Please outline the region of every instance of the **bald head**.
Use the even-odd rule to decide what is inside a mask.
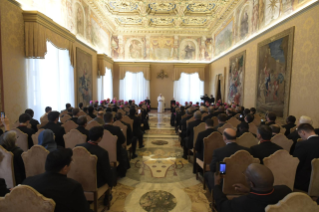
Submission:
[[[265,166],[258,163],[251,163],[246,170],[246,177],[250,184],[250,187],[258,191],[267,191],[272,189],[273,188],[274,178],[273,174],[269,168]]]
[[[230,128],[226,128],[223,133],[223,138],[226,143],[231,142],[236,142],[236,131],[234,129]]]
[[[312,125],[312,119],[310,117],[306,116],[304,116],[304,115],[300,117],[299,120],[299,125],[302,124],[307,123]]]
[[[194,117],[196,120],[200,120],[201,118],[201,112],[199,111],[197,111],[194,113]]]

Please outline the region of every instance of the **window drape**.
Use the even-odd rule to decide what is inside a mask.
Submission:
[[[201,102],[201,101],[200,97],[204,95],[204,81],[201,81],[198,73],[189,74],[183,73],[181,73],[181,76],[179,80],[174,82],[174,96],[175,100],[183,104],[187,101],[187,102],[192,101],[194,105],[197,102]]]
[[[34,118],[39,120],[41,116],[45,113],[45,106],[51,106],[53,110],[61,111],[61,110],[65,109],[65,104],[69,103],[74,107],[74,75],[73,68],[70,61],[69,54],[68,50],[60,50],[54,46],[49,42],[47,42],[47,54],[45,55],[45,59],[27,59],[27,83],[28,87],[27,91],[28,99],[28,107],[34,110]]]
[[[120,85],[119,90],[120,94],[119,98],[125,101],[131,100],[135,100],[136,104],[140,102],[145,100],[146,98],[150,96],[150,81],[145,79],[144,76],[143,72],[134,73],[130,72],[126,72],[125,75],[124,79],[120,80]]]
[[[110,98],[108,99],[113,99],[113,84],[112,73],[111,69],[107,69],[106,67],[105,71],[105,75],[98,78],[98,99],[99,101],[104,100]]]

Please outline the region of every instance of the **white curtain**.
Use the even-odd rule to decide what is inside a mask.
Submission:
[[[99,101],[107,99],[112,99],[113,97],[113,82],[112,73],[111,69],[107,69],[106,67],[105,75],[98,78],[98,99]]]
[[[74,75],[73,68],[71,65],[68,50],[59,50],[49,42],[47,42],[47,54],[45,55],[45,59],[27,59],[27,83],[28,107],[34,110],[34,118],[39,120],[41,116],[45,113],[45,106],[51,106],[53,110],[60,111],[65,109],[65,104],[69,103],[74,107]]]
[[[126,72],[125,76],[123,80],[120,80],[120,85],[119,90],[120,94],[119,98],[125,101],[131,100],[135,100],[136,104],[139,104],[139,102],[143,101],[148,97],[150,96],[150,82],[144,78],[144,76],[143,72],[134,73],[130,72]]]
[[[204,95],[204,81],[201,81],[199,77],[198,73],[189,74],[183,73],[181,73],[181,76],[179,80],[174,82],[174,99],[184,105],[184,104],[187,100],[187,102],[192,101],[194,105],[197,102],[201,102],[201,101],[200,97]]]

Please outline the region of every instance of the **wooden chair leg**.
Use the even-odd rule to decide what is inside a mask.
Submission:
[[[206,187],[206,182],[204,177],[205,173],[205,165],[204,163],[203,174],[203,188],[205,191]]]
[[[94,192],[94,212],[98,212],[98,203],[97,192]]]
[[[196,180],[200,179],[198,177],[198,165],[199,164],[195,163],[195,168],[196,176]]]

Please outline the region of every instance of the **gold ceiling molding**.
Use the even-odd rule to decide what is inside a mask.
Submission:
[[[113,75],[113,67],[114,61],[109,57],[105,54],[98,54],[97,56],[98,66],[98,70],[100,73],[100,75],[104,76],[105,74],[105,68],[111,69],[112,73],[112,77]]]

